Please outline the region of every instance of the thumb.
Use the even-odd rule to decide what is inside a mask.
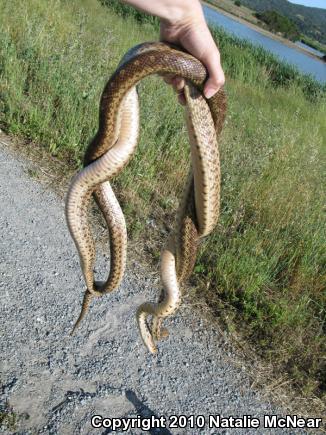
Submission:
[[[202,58],[201,60],[207,68],[208,74],[208,78],[204,86],[204,94],[207,99],[211,98],[223,86],[225,82],[225,77],[220,61],[220,56],[218,52],[213,56],[208,56],[206,59]]]

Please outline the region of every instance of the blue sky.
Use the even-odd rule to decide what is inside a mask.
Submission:
[[[292,3],[298,4],[306,6],[322,8],[326,9],[326,0],[288,0]]]

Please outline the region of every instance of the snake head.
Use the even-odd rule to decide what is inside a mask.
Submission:
[[[150,309],[152,304],[145,303],[140,306],[137,311],[136,317],[139,330],[143,341],[145,345],[152,354],[157,354],[157,347],[154,340],[152,333],[147,321],[148,316],[153,314]]]

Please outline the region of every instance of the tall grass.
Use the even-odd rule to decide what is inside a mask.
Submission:
[[[209,287],[209,301],[216,299],[214,307],[223,306],[218,315],[224,317],[229,328],[237,328],[264,357],[272,359],[279,369],[287,372],[306,394],[325,395],[325,298],[325,245],[323,197],[326,132],[326,108],[324,87],[278,61],[267,53],[218,30],[213,30],[222,52],[223,65],[227,74],[228,114],[221,143],[222,169],[222,205],[220,222],[214,234],[202,246],[194,279],[200,289]],[[10,132],[43,144],[51,152],[79,167],[85,147],[97,129],[98,103],[104,84],[128,48],[143,41],[157,39],[157,22],[111,1],[108,8],[93,0],[53,0],[50,4],[39,0],[13,1],[0,3],[0,126]],[[156,78],[149,78],[139,85],[141,100],[141,140],[135,158],[114,183],[129,221],[129,231],[135,238],[140,233],[150,240],[153,234],[147,222],[160,222],[164,225],[172,220],[188,168],[189,152],[181,107],[177,105],[172,90]],[[159,251],[158,245],[150,246],[147,242],[155,257]]]

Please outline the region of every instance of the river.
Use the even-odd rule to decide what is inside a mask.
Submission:
[[[267,50],[271,52],[284,61],[297,67],[303,73],[312,75],[318,81],[326,83],[326,63],[321,60],[315,59],[294,48],[289,47],[283,43],[266,36],[250,27],[224,15],[206,5],[203,5],[205,17],[210,24],[214,24],[220,26],[228,32],[233,34],[240,38],[248,40],[254,44],[263,46]]]

